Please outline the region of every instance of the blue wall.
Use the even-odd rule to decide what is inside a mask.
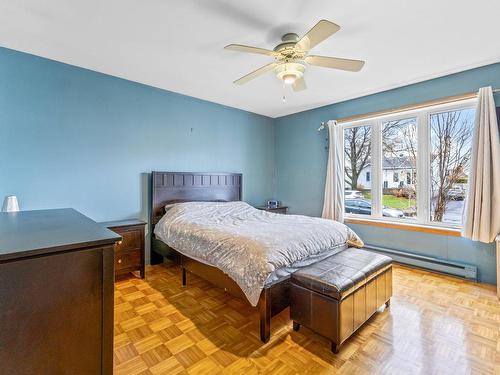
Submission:
[[[240,172],[244,174],[243,196],[251,204],[261,204],[273,195],[289,206],[291,212],[318,216],[321,212],[326,165],[325,134],[316,131],[321,121],[388,108],[470,91],[486,85],[500,86],[500,64],[493,65],[276,119],[261,116],[22,53],[0,47],[0,200],[7,194],[17,194],[22,209],[74,207],[97,221],[138,217],[146,220],[149,188],[147,175],[151,170]],[[478,265],[482,281],[495,282],[495,254],[493,246],[452,237],[427,235],[359,225],[352,227],[370,244],[401,249]]]
[[[275,120],[276,164],[276,197],[290,207],[290,212],[319,216],[322,208],[327,159],[326,142],[326,131],[318,132],[317,129],[322,121],[391,108],[433,99],[474,91],[483,86],[500,87],[500,64],[495,64],[400,88],[279,118]],[[475,242],[460,238],[408,232],[392,229],[375,228],[365,225],[352,225],[353,229],[369,244],[397,249],[478,265],[480,280],[494,284],[496,278],[494,245]],[[495,99],[500,106],[500,97],[497,93]]]
[[[146,174],[152,170],[173,171],[243,172],[243,198],[252,204],[260,204],[272,197],[274,190],[274,119],[177,94],[0,47],[0,199],[9,194],[17,194],[22,209],[73,207],[97,221],[138,217],[147,220],[148,179]]]

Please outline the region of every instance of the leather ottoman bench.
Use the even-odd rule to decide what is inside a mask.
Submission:
[[[332,341],[332,352],[337,353],[341,344],[364,323],[371,317],[378,308],[384,304],[389,305],[392,294],[392,259],[386,256],[359,249],[349,248],[323,260],[301,269],[291,275],[291,299],[290,312],[294,330],[298,330],[301,324]]]

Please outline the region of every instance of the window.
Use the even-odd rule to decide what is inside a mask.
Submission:
[[[471,147],[475,113],[475,99],[415,109],[396,114],[392,114],[341,124],[344,129],[344,165],[345,189],[358,191],[359,196],[350,196],[349,209],[346,202],[346,215],[368,215],[373,219],[393,220],[428,225],[461,226],[462,214],[465,204],[467,183],[470,167]]]
[[[349,213],[367,215],[371,215],[371,154],[372,132],[371,126],[357,126],[344,129],[344,173],[346,194],[345,195],[345,212]],[[356,200],[366,202],[365,206],[361,207]]]
[[[430,152],[431,186],[431,200],[430,221],[454,224],[461,224],[461,218],[464,207],[469,170],[470,170],[471,145],[474,122],[475,109],[464,109],[430,114]]]
[[[417,164],[417,117],[410,117],[382,122],[382,170],[394,171],[392,178],[393,184],[387,189],[384,184],[384,189],[382,198],[383,212],[387,217],[389,213],[396,218],[403,217],[407,219],[415,219],[416,213],[416,189],[414,184],[406,177],[416,172]]]

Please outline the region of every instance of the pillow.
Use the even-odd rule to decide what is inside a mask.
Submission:
[[[219,199],[215,200],[206,201],[200,200],[178,200],[170,201],[171,203],[166,204],[164,207],[164,214],[165,214],[171,209],[175,206],[182,203],[198,202],[217,203],[226,202],[224,203],[229,203],[227,200]]]
[[[176,205],[179,203],[171,203],[164,206],[164,213],[166,213]]]

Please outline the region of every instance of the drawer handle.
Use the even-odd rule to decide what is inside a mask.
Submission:
[[[122,259],[119,259],[118,262],[120,265],[122,263]]]

